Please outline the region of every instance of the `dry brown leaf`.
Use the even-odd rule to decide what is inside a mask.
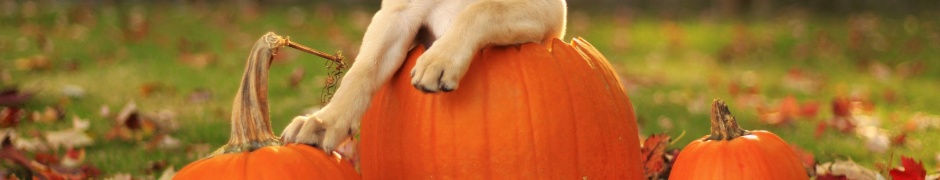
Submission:
[[[115,138],[123,140],[139,140],[143,139],[143,136],[149,135],[155,132],[158,126],[150,119],[149,119],[138,112],[136,104],[133,102],[129,102],[120,112],[115,118],[115,122],[110,130],[105,134],[105,139],[115,139]]]

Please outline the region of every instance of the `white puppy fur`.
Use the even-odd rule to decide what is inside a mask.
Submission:
[[[446,92],[458,89],[461,77],[467,72],[472,57],[483,48],[492,45],[507,45],[531,42],[550,43],[552,38],[563,38],[566,18],[566,3],[562,0],[384,0],[379,11],[375,14],[365,33],[359,55],[343,79],[331,102],[314,114],[296,117],[285,129],[282,135],[283,141],[317,145],[329,153],[353,133],[357,132],[363,115],[370,104],[372,96],[401,66],[409,50],[420,42],[431,46],[417,61],[416,65],[411,71],[412,84],[419,90],[429,93]]]

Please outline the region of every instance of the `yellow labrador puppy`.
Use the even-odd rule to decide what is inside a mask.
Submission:
[[[296,117],[284,130],[282,137],[284,141],[317,145],[329,153],[358,130],[362,116],[370,104],[372,96],[398,69],[402,64],[408,51],[417,44],[422,43],[430,47],[417,61],[416,66],[411,71],[412,83],[417,89],[428,93],[447,92],[456,90],[463,75],[467,72],[470,61],[481,48],[491,45],[507,45],[531,42],[549,43],[551,39],[563,37],[566,18],[566,4],[564,0],[383,0],[381,8],[374,16],[365,33],[359,55],[344,78],[331,102],[314,114]]]

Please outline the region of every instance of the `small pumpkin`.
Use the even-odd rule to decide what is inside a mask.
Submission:
[[[228,180],[243,179],[359,179],[360,177],[350,163],[337,157],[329,155],[318,149],[307,145],[295,144],[284,145],[272,131],[268,114],[267,89],[268,69],[273,56],[278,48],[285,45],[285,39],[272,33],[268,33],[255,43],[249,56],[240,87],[236,95],[231,118],[232,124],[231,134],[229,142],[210,156],[187,165],[176,174],[174,179],[224,179]]]
[[[583,39],[574,39],[570,45],[556,39],[545,45],[531,43],[513,46],[489,47],[476,55],[458,90],[446,93],[426,94],[413,88],[409,72],[425,49],[421,47],[414,48],[398,71],[373,97],[373,101],[362,121],[359,147],[360,167],[364,179],[424,179],[429,178],[452,179],[641,179],[642,175],[637,128],[633,108],[618,77],[605,57]]]
[[[712,103],[711,116],[711,134],[696,140],[687,145],[679,154],[670,175],[670,179],[674,180],[695,179],[716,179],[727,180],[766,179],[793,180],[808,179],[808,175],[797,156],[786,142],[771,132],[758,130],[750,131],[741,129],[723,101],[717,99]]]

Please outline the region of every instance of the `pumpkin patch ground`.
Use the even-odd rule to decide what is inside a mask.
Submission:
[[[336,167],[332,175],[354,172],[366,179],[380,175],[405,178],[419,176],[481,178],[487,177],[588,179],[625,178],[667,179],[720,177],[685,168],[686,160],[711,165],[714,174],[721,163],[772,159],[776,162],[789,152],[787,169],[812,179],[938,179],[940,169],[940,84],[940,22],[936,2],[919,0],[854,3],[768,0],[764,1],[568,1],[567,37],[544,46],[532,44],[492,48],[479,53],[460,89],[445,94],[425,95],[395,79],[373,98],[377,100],[364,123],[354,142],[340,153],[359,152],[341,159],[306,145],[285,145],[270,149],[256,148],[243,164],[253,164],[251,157],[272,160],[298,152],[317,165],[280,164],[291,173],[294,166]],[[238,94],[248,55],[257,39],[269,31],[317,49],[342,52],[347,57],[355,57],[366,26],[380,1],[239,1],[235,3],[203,1],[141,2],[96,1],[82,2],[0,0],[0,178],[164,179],[191,172],[183,167],[202,160],[231,140],[234,98]],[[260,127],[278,135],[293,117],[318,109],[336,83],[338,66],[307,53],[284,47],[270,58],[266,89],[270,127]],[[713,107],[713,99],[722,99],[739,126],[760,139],[758,143],[705,150],[701,147],[720,144],[717,139],[705,142],[699,138],[712,134]],[[768,155],[756,150],[769,140],[754,130],[763,130],[779,138]],[[782,175],[743,168],[736,175]],[[746,162],[748,168],[761,168],[757,162]],[[581,84],[604,88],[581,88]],[[794,157],[801,168],[791,165]]]

